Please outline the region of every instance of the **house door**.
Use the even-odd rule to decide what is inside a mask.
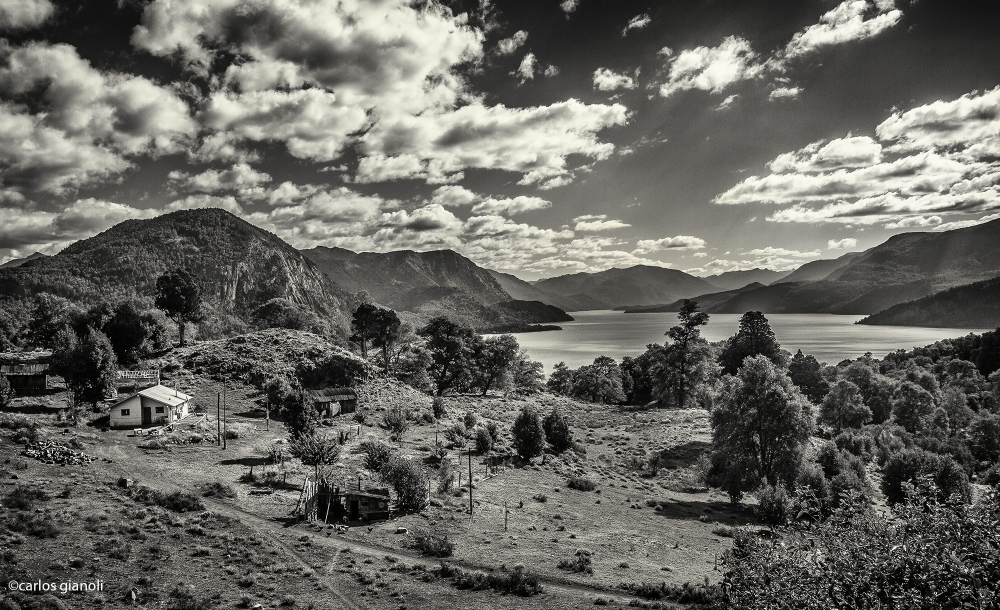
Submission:
[[[143,406],[141,409],[142,425],[148,425],[152,424],[152,408]]]
[[[349,514],[349,520],[355,521],[359,519],[360,508],[358,500],[351,500],[349,504],[350,505]]]

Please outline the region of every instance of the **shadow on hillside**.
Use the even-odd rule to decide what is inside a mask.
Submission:
[[[265,457],[242,457],[244,458],[221,460],[220,465],[240,465],[248,467],[269,465],[269,458]]]
[[[710,451],[712,447],[711,443],[706,441],[689,441],[674,446],[662,449],[658,454],[658,466],[663,469],[669,469],[685,467],[689,466],[697,462],[702,456]]]
[[[728,525],[738,525],[757,524],[758,522],[751,509],[740,505],[734,505],[726,501],[693,501],[668,500],[658,502],[655,513],[665,518],[674,519],[697,520],[703,516],[710,522],[715,521]]]

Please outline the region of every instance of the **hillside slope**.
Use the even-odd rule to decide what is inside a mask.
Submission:
[[[661,304],[706,293],[718,291],[717,287],[706,281],[678,270],[648,266],[635,266],[623,269],[615,268],[595,273],[578,273],[539,280],[533,285],[545,292],[567,296],[583,295],[607,304],[611,308],[628,306]]]
[[[911,301],[898,304],[875,313],[859,321],[858,324],[970,328],[1000,328],[1000,276],[992,279],[951,288]]]
[[[336,284],[353,293],[364,291],[376,302],[401,312],[411,313],[411,321],[419,324],[437,315],[444,315],[481,330],[512,330],[524,325],[569,321],[573,318],[557,307],[534,300],[518,300],[507,293],[493,275],[467,258],[451,250],[425,252],[399,251],[384,253],[365,252],[357,253],[341,248],[318,247],[301,252],[317,264],[318,268]]]
[[[514,298],[519,300],[538,301],[558,307],[566,311],[580,311],[609,309],[607,304],[587,296],[581,295],[558,295],[545,292],[530,283],[510,274],[489,270],[490,274],[495,278],[504,290]]]
[[[835,259],[825,259],[808,262],[802,265],[790,273],[779,279],[771,282],[771,284],[798,282],[805,282],[818,281],[824,279],[832,273],[847,266],[861,254],[859,253],[849,253]]]
[[[44,291],[85,303],[103,299],[153,297],[157,277],[167,269],[184,266],[199,277],[206,299],[211,305],[243,315],[270,298],[281,297],[342,320],[350,307],[351,298],[320,272],[316,265],[278,237],[220,209],[182,210],[146,220],[127,220],[91,238],[76,242],[54,256],[35,259],[13,268],[0,269],[0,299],[22,299]]]
[[[723,290],[730,290],[741,289],[752,283],[759,283],[765,285],[780,281],[791,273],[786,271],[782,272],[776,271],[769,269],[755,268],[748,270],[730,271],[719,274],[704,277],[705,280]]]
[[[707,311],[712,309],[718,305],[727,302],[737,295],[764,287],[763,283],[755,282],[738,289],[700,295],[690,298],[698,303],[700,309]],[[680,309],[686,299],[681,299],[672,303],[648,306],[629,307],[624,309],[624,313],[649,313],[672,312],[680,311]]]

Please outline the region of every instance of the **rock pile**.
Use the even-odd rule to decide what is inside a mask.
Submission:
[[[22,453],[22,455],[36,459],[47,464],[70,465],[88,465],[97,459],[74,450],[64,444],[53,441],[47,441],[43,440],[36,443],[28,444]]]

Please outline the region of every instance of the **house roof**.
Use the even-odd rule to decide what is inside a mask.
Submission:
[[[315,402],[327,402],[335,400],[357,400],[356,392],[352,389],[347,387],[334,387],[312,390],[305,390],[304,394],[309,398]]]
[[[162,385],[156,385],[133,394],[118,402],[120,403],[135,396],[141,396],[172,407],[178,406],[190,400],[193,397]]]
[[[0,365],[0,372],[4,375],[42,375],[47,373],[49,369],[49,364],[33,363],[28,364],[4,364]]]

